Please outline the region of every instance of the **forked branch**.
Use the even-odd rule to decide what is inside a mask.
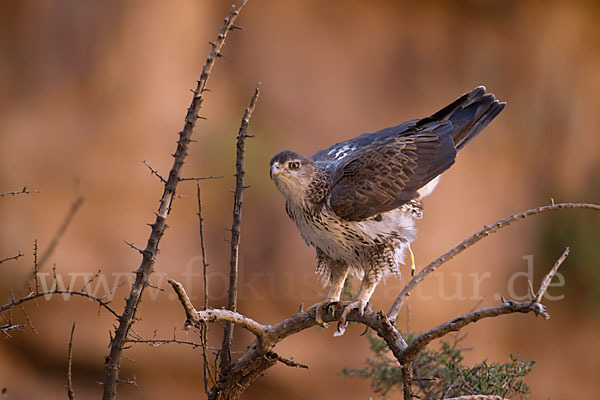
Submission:
[[[444,323],[422,334],[413,341],[403,353],[403,360],[408,360],[412,361],[420,351],[432,341],[454,331],[458,331],[465,326],[485,318],[495,317],[501,315],[516,313],[527,313],[532,312],[537,315],[541,315],[548,320],[550,316],[541,301],[548,288],[549,284],[560,266],[569,254],[568,246],[550,271],[545,276],[536,294],[530,301],[522,302],[516,302],[512,300],[505,300],[499,305],[492,307],[484,308],[467,313]]]
[[[187,317],[186,326],[191,325],[200,329],[203,323],[214,322],[224,322],[239,325],[255,335],[259,339],[263,339],[266,335],[268,331],[268,327],[260,324],[252,319],[231,310],[219,309],[210,309],[199,311],[195,309],[183,287],[179,282],[169,279],[168,281],[172,286],[184,308]]]
[[[471,236],[455,247],[432,262],[411,279],[398,296],[388,313],[390,319],[395,320],[406,301],[412,290],[429,275],[442,265],[489,235],[515,222],[526,218],[533,215],[539,214],[544,212],[570,208],[587,209],[600,211],[600,205],[584,203],[562,203],[556,204],[552,203],[551,205],[539,207],[509,216],[491,225],[484,226],[484,229]]]

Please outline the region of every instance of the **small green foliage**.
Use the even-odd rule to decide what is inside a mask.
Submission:
[[[495,395],[510,399],[514,396],[524,397],[531,392],[523,378],[530,373],[534,364],[533,360],[521,360],[518,355],[510,355],[510,361],[505,363],[489,363],[485,361],[472,367],[463,365],[462,349],[458,348],[458,341],[451,343],[442,341],[440,350],[425,349],[417,357],[413,364],[414,378],[414,385],[413,390],[421,399],[430,400],[478,394],[485,395]],[[401,371],[395,359],[391,357],[384,341],[369,332],[368,337],[373,357],[367,360],[367,366],[361,369],[344,368],[342,372],[343,376],[357,376],[371,379],[371,384],[375,392],[382,396],[386,396],[390,391],[401,388],[402,382]],[[415,339],[417,335],[411,334],[406,337],[408,343]]]

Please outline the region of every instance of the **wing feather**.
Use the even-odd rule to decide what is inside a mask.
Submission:
[[[485,94],[485,88],[479,86],[431,116],[420,120],[414,120],[373,133],[366,134],[334,145],[313,155],[312,160],[319,162],[334,163],[333,179],[329,196],[329,203],[334,212],[342,219],[353,221],[362,220],[394,209],[418,197],[417,191],[446,170],[454,163],[457,151],[481,131],[504,108],[504,103],[499,103],[492,94]]]

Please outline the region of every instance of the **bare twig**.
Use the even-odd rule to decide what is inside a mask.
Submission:
[[[82,291],[86,291],[84,290],[94,281],[100,276],[101,270],[99,269],[92,277],[85,282],[83,286],[78,290]]]
[[[34,261],[34,273],[33,271],[35,283],[35,288],[36,292],[39,292],[39,278],[38,271],[39,273],[38,256],[38,242],[36,238],[34,241],[33,255]]]
[[[38,333],[29,316],[22,304],[19,304],[19,308],[20,308],[27,321],[28,325],[32,331],[36,334]]]
[[[197,194],[198,210],[199,230],[201,253],[203,269],[203,280],[204,298],[203,309],[208,309],[208,292],[207,271],[208,265],[206,257],[202,212],[201,191],[199,182],[197,182]],[[206,340],[208,326],[204,325],[201,329],[200,336],[202,344],[203,356],[203,377],[205,392],[208,397],[210,393],[208,379],[208,375],[209,371],[208,362],[206,351],[206,347],[207,339]]]
[[[2,259],[0,259],[0,264],[1,264],[8,261],[12,260],[16,260],[21,257],[24,256],[19,250],[18,253],[16,256],[9,257]]]
[[[132,379],[118,379],[118,382],[121,383],[132,385],[132,386],[137,387],[137,382],[135,374]]]
[[[36,193],[40,193],[40,191],[38,190],[29,190],[26,186],[22,189],[18,191],[12,191],[0,193],[0,198],[6,196],[10,195],[13,196],[21,194],[27,194]]]
[[[68,361],[67,382],[66,389],[69,400],[74,400],[75,396],[72,385],[72,347],[74,334],[76,323],[74,322],[72,326],[68,348]]]
[[[84,199],[83,195],[80,191],[76,198],[73,202],[63,222],[54,236],[51,241],[48,247],[39,259],[37,263],[37,272],[42,268],[54,251],[60,240],[63,235],[71,222],[74,216],[80,207],[83,203]]]
[[[200,185],[201,184],[197,183],[197,198],[198,210],[199,230],[201,253],[202,262],[203,270],[203,281],[204,297],[204,301],[203,305],[205,310],[208,306],[208,293],[207,270],[208,266],[206,254],[203,224],[202,210],[201,193]]]
[[[142,254],[144,253],[144,250],[139,248],[133,244],[133,243],[126,240],[123,240],[124,243],[131,248],[135,250],[139,253]]]
[[[240,230],[242,214],[243,192],[246,187],[244,181],[245,171],[244,167],[245,147],[245,139],[251,136],[247,132],[249,125],[250,119],[254,110],[259,94],[260,82],[252,96],[249,104],[244,113],[239,130],[237,141],[236,164],[236,186],[234,194],[233,217],[231,231],[230,274],[227,309],[235,312],[237,310],[238,256],[240,237]],[[231,346],[234,327],[233,323],[228,322],[225,327],[220,355],[221,355],[220,369],[223,371],[228,368],[231,362]]]
[[[163,184],[166,184],[167,181],[155,170],[151,167],[151,166],[146,160],[142,160],[142,161],[146,167],[150,170],[151,174],[156,176],[157,177],[158,177]]]
[[[536,295],[531,301],[525,302],[516,302],[512,300],[504,300],[503,303],[497,306],[485,308],[470,312],[446,322],[422,334],[418,337],[403,351],[401,364],[407,360],[411,362],[423,348],[432,341],[445,335],[453,331],[457,331],[467,325],[478,321],[485,318],[495,317],[501,315],[516,313],[527,313],[532,312],[537,315],[541,315],[546,319],[551,318],[544,306],[540,302],[542,297],[545,293],[552,278],[568,255],[569,250],[568,246],[548,274],[544,278]]]
[[[465,314],[446,322],[424,333],[412,342],[403,354],[404,357],[411,358],[417,354],[428,344],[432,341],[454,331],[458,331],[465,326],[485,318],[495,317],[502,315],[516,313],[527,313],[532,312],[538,315],[542,315],[546,318],[549,314],[541,304],[529,301],[525,302],[516,302],[512,300],[505,300],[502,304],[492,307],[484,308],[471,312]]]
[[[290,367],[307,369],[310,367],[306,365],[296,362],[295,361],[291,359],[285,358],[276,353],[271,351],[271,352],[267,353],[266,356],[267,357],[276,359],[282,363]]]
[[[405,304],[412,289],[440,266],[487,236],[512,223],[543,212],[569,208],[589,209],[593,210],[600,211],[600,205],[583,203],[558,203],[540,207],[522,212],[503,219],[491,225],[483,227],[484,229],[476,233],[431,263],[416,275],[411,280],[403,289],[395,301],[388,314],[391,320],[395,320],[403,305]]]
[[[183,344],[192,346],[194,348],[203,346],[201,345],[203,344],[190,341],[183,340],[177,339],[128,339],[126,343],[144,343],[149,345],[153,347],[157,347],[163,344]]]
[[[210,392],[208,380],[212,386],[216,385],[216,380],[214,376],[218,374],[216,363],[211,365],[208,361],[207,348],[207,340],[206,338],[208,326],[207,324],[202,324],[200,331],[200,335],[202,343],[203,369],[204,376],[203,374],[206,395],[210,397]],[[210,370],[212,365],[213,371]]]
[[[204,180],[217,179],[221,179],[224,177],[222,176],[206,176],[204,177],[183,177],[178,180],[183,181],[194,181],[198,182]]]
[[[156,216],[146,248],[143,252],[142,261],[136,272],[136,279],[132,286],[123,312],[119,318],[119,324],[110,345],[110,352],[106,359],[103,400],[111,400],[115,398],[123,349],[126,343],[129,330],[135,320],[137,309],[144,289],[147,285],[153,271],[158,251],[158,246],[166,228],[166,220],[181,177],[181,170],[187,155],[192,135],[204,97],[207,82],[216,60],[220,54],[226,38],[241,10],[245,5],[247,0],[243,0],[238,6],[232,6],[225,19],[216,39],[211,45],[211,50],[203,67],[201,75],[193,94],[191,104],[187,111],[184,126],[180,133],[176,151],[173,155],[174,161],[168,176]]]
[[[7,337],[11,337],[11,335],[7,332],[14,330],[24,327],[25,326],[21,324],[17,324],[7,323],[9,324],[0,325],[0,332],[2,332]]]
[[[503,398],[505,397],[494,395],[464,395],[466,396],[462,396],[450,398],[445,398],[442,400],[510,400],[508,399]]]
[[[168,279],[168,283],[172,286],[176,294],[184,309],[186,316],[186,322],[184,326],[185,328],[189,328],[190,325],[193,326],[200,323],[200,319],[197,314],[198,314],[185,290],[182,285],[178,282],[172,279]]]
[[[547,273],[543,279],[539,289],[536,296],[531,300],[536,303],[540,303],[543,296],[546,292],[551,281],[558,269],[567,257],[570,251],[569,247],[566,247],[563,253],[555,263],[552,269]],[[550,316],[543,315],[548,319]]]
[[[32,275],[35,280],[35,287],[36,295],[39,291],[38,273],[52,254],[57,246],[62,236],[65,232],[77,211],[84,201],[84,197],[79,188],[77,188],[78,194],[76,198],[73,202],[66,216],[58,230],[50,242],[48,247],[41,257],[38,258],[38,245],[36,239],[34,243],[34,266]],[[21,284],[20,290],[25,287],[29,286],[29,279]],[[11,295],[11,304],[16,299]],[[35,296],[34,299],[35,299],[40,296]]]
[[[10,302],[0,306],[0,312],[7,311],[28,301],[31,301],[41,297],[49,297],[56,294],[63,295],[71,295],[85,297],[99,304],[100,307],[105,309],[116,317],[119,317],[119,314],[109,306],[110,302],[102,300],[102,298],[92,295],[84,291],[80,291],[68,289],[61,289],[54,287],[56,288],[45,291],[32,292],[25,296],[17,299],[13,298]]]

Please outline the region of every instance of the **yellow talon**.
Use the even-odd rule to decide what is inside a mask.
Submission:
[[[416,268],[414,255],[410,246],[410,243],[408,246],[409,256],[410,254],[411,268],[411,276],[414,276]]]

